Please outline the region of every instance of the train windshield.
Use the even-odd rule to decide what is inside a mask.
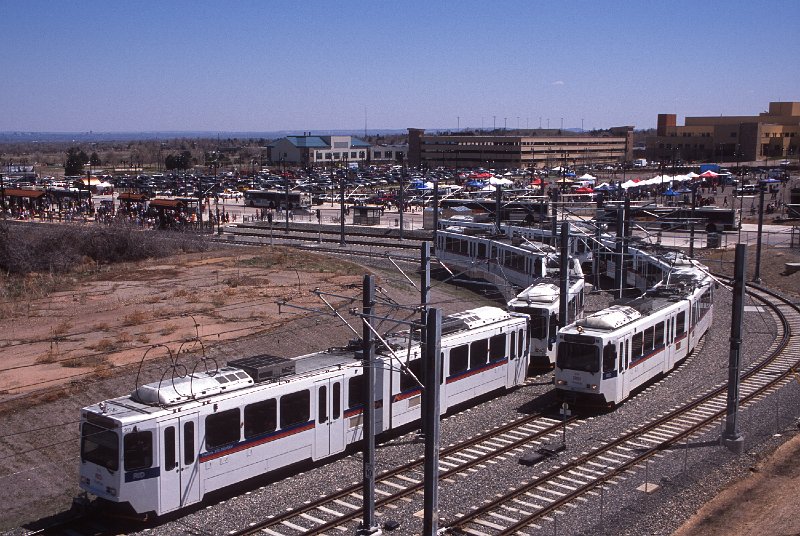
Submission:
[[[562,341],[558,343],[557,358],[557,366],[562,369],[578,370],[593,373],[600,371],[600,364],[598,348],[595,344]]]
[[[531,313],[530,326],[531,324],[530,334],[531,338],[542,340],[547,338],[548,317],[546,310],[543,316],[540,311],[535,311]]]
[[[119,438],[117,432],[105,429],[91,423],[85,422],[82,426],[81,449],[81,457],[82,461],[89,462],[99,465],[113,471],[119,470]]]

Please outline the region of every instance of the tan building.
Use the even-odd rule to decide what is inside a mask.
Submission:
[[[485,167],[498,169],[513,168],[547,168],[565,165],[575,167],[584,165],[591,166],[596,164],[619,163],[633,160],[633,126],[611,128],[605,135],[591,136],[583,134],[541,135],[537,132],[527,135],[488,135],[479,133],[439,134],[425,134],[424,129],[409,128],[408,153],[408,164],[417,167],[424,165],[431,167]]]
[[[646,154],[648,159],[660,161],[682,160],[687,161],[753,161],[773,159],[778,160],[797,155],[800,136],[800,102],[770,102],[768,111],[755,116],[732,116],[686,117],[684,126],[676,126],[676,114],[658,114],[657,136],[647,138]]]

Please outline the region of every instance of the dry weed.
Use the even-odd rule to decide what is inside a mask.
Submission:
[[[109,362],[108,356],[101,354],[91,355],[73,358],[61,361],[60,363],[63,367],[70,368],[74,368],[89,367],[94,368],[108,366]]]
[[[123,318],[122,325],[129,326],[138,325],[142,323],[147,320],[149,315],[143,311],[134,311]]]
[[[176,325],[171,323],[166,325],[158,332],[162,336],[167,336],[172,334],[178,329]]]

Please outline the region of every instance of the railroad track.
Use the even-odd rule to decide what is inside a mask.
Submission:
[[[563,426],[575,426],[575,418],[564,422],[538,414],[511,422],[461,443],[442,449],[440,453],[440,480],[471,470],[500,456],[517,455],[530,446],[552,441],[560,441]],[[232,536],[245,536],[255,534],[266,534],[274,536],[311,535],[344,531],[354,532],[362,516],[362,485],[358,483],[294,509],[253,524],[242,530],[228,533]],[[420,458],[376,476],[376,508],[386,507],[413,494],[420,493],[423,488],[423,470],[424,460]]]
[[[650,458],[707,429],[725,415],[727,387],[725,382],[685,405],[658,417],[593,450],[569,461],[514,489],[443,525],[451,534],[494,535],[521,534],[543,528],[544,522],[556,524],[556,514],[588,494],[605,489],[608,484],[617,484],[629,473],[639,468]],[[792,379],[792,369],[800,363],[800,308],[764,288],[749,287],[748,293],[769,307],[778,324],[778,333],[775,340],[765,353],[767,357],[747,370],[742,377],[740,387],[740,406],[745,407]]]

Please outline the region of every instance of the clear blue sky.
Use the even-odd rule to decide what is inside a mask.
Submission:
[[[61,1],[0,0],[2,48],[0,63],[0,131],[242,131],[364,129],[365,109],[369,128],[455,128],[474,127],[509,126],[547,126],[581,127],[590,128],[630,124],[643,128],[654,127],[658,112],[676,112],[678,116],[758,114],[773,100],[800,100],[800,4],[797,0],[749,1],[486,1],[218,1]]]

